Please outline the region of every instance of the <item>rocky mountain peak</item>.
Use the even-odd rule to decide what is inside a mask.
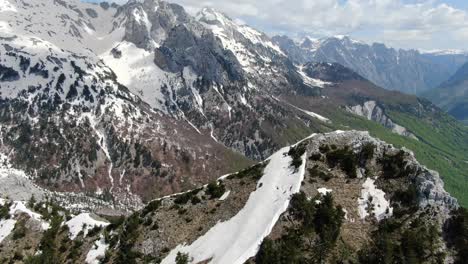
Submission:
[[[130,1],[119,9],[119,14],[125,22],[125,33],[124,40],[134,43],[137,47],[149,50],[159,47],[168,36],[170,30],[178,25],[186,24],[190,24],[192,19],[185,11],[183,7],[163,1],[157,0],[145,0],[143,1]]]
[[[213,8],[209,7],[204,7],[206,8],[202,8],[196,15],[195,18],[200,21],[207,23],[212,23],[217,22],[223,24],[223,25],[229,22],[232,22],[232,19],[225,14]]]
[[[300,42],[300,47],[306,49],[310,50],[314,50],[320,45],[320,41],[317,39],[316,39],[309,37],[305,37],[301,43]]]

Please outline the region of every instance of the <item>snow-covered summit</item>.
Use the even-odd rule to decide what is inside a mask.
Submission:
[[[468,51],[464,50],[456,49],[440,49],[426,50],[420,49],[419,52],[423,54],[436,55],[436,56],[453,55],[464,55],[468,54]]]
[[[100,5],[82,2],[77,0],[69,0],[65,1],[59,0],[26,1],[16,0],[1,0],[0,6],[0,25],[4,32],[9,32],[16,35],[33,36],[50,42],[63,49],[72,51],[78,53],[85,54],[90,51],[98,53],[107,48],[105,47],[119,38],[119,32],[114,32],[113,18],[117,11],[116,5]]]
[[[280,54],[283,54],[279,47],[273,43],[269,37],[263,33],[256,30],[249,26],[242,24],[240,24],[223,13],[212,8],[204,8],[196,15],[196,19],[204,24],[213,31],[213,33],[223,41],[225,48],[236,51],[235,43],[228,43],[233,41],[242,42],[238,45],[247,44],[244,42],[249,42],[254,45],[260,45],[264,47]]]

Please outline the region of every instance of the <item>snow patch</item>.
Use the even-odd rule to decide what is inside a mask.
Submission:
[[[42,230],[47,230],[50,228],[50,224],[42,219],[42,215],[39,214],[34,212],[27,208],[24,202],[19,201],[15,201],[10,208],[9,215],[14,216],[20,214],[27,214],[30,218],[35,220],[41,223],[41,226]]]
[[[103,235],[101,235],[99,240],[94,243],[92,248],[91,249],[88,253],[85,260],[87,264],[97,264],[101,263],[101,259],[105,257],[106,250],[107,250],[109,246],[105,243],[105,239]]]
[[[193,259],[192,263],[197,263],[210,260],[210,263],[220,263],[241,264],[256,254],[260,245],[265,237],[268,236],[281,214],[286,211],[292,194],[299,192],[304,175],[306,159],[306,153],[302,158],[303,162],[299,170],[295,171],[290,165],[292,161],[290,156],[283,154],[291,149],[287,147],[277,152],[269,158],[269,163],[265,168],[263,178],[259,181],[264,185],[251,194],[244,208],[239,211],[237,215],[225,222],[220,222],[212,228],[203,236],[190,245],[183,244],[178,246],[170,252],[168,256],[162,261],[162,264],[169,264],[175,262],[175,258],[178,252],[186,253]]]
[[[392,216],[393,209],[390,205],[389,201],[385,200],[385,192],[377,188],[375,184],[375,179],[367,178],[362,187],[361,196],[358,200],[358,209],[361,219],[365,219],[369,215],[369,211],[374,214],[378,221]],[[373,207],[368,208],[370,203]]]
[[[103,60],[116,74],[118,81],[130,89],[132,93],[137,95],[152,107],[162,111],[167,112],[163,102],[165,102],[165,97],[161,89],[164,84],[168,84],[169,88],[174,85],[169,82],[176,77],[176,75],[162,70],[154,63],[154,53],[136,47],[133,43],[127,42],[121,42],[117,46],[113,47],[121,53],[121,57],[114,57],[110,49],[100,56]]]
[[[0,13],[5,12],[18,12],[15,6],[10,3],[9,1],[5,0],[0,0]]]
[[[332,85],[332,83],[324,81],[319,79],[315,79],[308,76],[304,71],[304,66],[302,65],[298,67],[298,72],[301,76],[305,84],[310,86],[313,87],[325,88],[327,86]]]
[[[228,191],[227,191],[218,199],[221,201],[222,201],[226,200],[229,196],[231,192],[230,190]]]
[[[283,102],[300,111],[314,118],[318,119],[323,122],[331,123],[331,120],[323,116],[313,112],[305,110],[296,106],[280,100],[278,98],[274,97],[273,97],[276,101]]]
[[[323,188],[319,188],[317,191],[321,194],[323,195],[327,195],[327,194],[332,192],[332,189]]]
[[[96,220],[88,213],[83,213],[74,217],[65,224],[69,227],[70,237],[73,241],[76,237],[80,231],[83,231],[85,236],[87,235],[88,231],[97,226],[102,227],[106,227],[109,223],[101,221]]]
[[[7,219],[9,220],[4,220],[0,221],[0,243],[8,236],[10,235],[14,228],[16,223],[16,221],[11,219]]]

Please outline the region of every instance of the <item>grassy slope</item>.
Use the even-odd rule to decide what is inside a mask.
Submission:
[[[340,110],[329,110],[329,116],[334,122],[337,129],[352,129],[369,131],[371,135],[389,143],[393,144],[397,147],[406,147],[414,152],[419,162],[431,169],[438,171],[444,180],[447,189],[453,196],[457,198],[462,206],[468,207],[468,129],[447,116],[436,126],[430,126],[426,123],[414,117],[405,114],[394,112],[389,114],[395,122],[408,128],[422,140],[418,141],[407,137],[400,136],[391,132],[382,126],[374,122],[369,121],[362,118]]]

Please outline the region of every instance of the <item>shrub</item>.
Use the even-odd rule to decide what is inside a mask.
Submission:
[[[93,237],[95,236],[101,232],[102,228],[101,226],[95,226],[90,230],[88,231],[87,236],[88,237]]]
[[[59,214],[54,214],[51,218],[51,224],[49,229],[43,233],[39,247],[39,250],[41,250],[42,254],[35,256],[31,259],[32,263],[56,263],[57,248],[58,248],[56,240],[58,234],[62,225],[62,218]]]
[[[309,157],[309,160],[316,161],[317,161],[321,160],[322,156],[321,153],[314,153]]]
[[[468,210],[464,208],[460,208],[452,212],[452,216],[445,225],[444,230],[446,233],[447,243],[450,248],[455,250],[457,255],[456,258],[455,263],[464,263],[468,258]]]
[[[330,151],[330,147],[327,145],[322,145],[319,147],[319,151],[322,153],[326,153],[325,154],[329,152]]]
[[[293,161],[292,159],[291,167],[292,166],[297,170],[302,164],[302,157],[306,151],[306,148],[307,144],[305,143],[301,143],[289,149],[288,155],[292,157]]]
[[[264,168],[265,168],[267,164],[268,163],[264,162],[251,167],[244,170],[235,174],[228,176],[228,179],[235,179],[233,178],[239,179],[243,179],[248,177],[257,180],[259,180],[263,175]]]
[[[435,254],[440,246],[439,244],[439,233],[436,226],[429,224],[420,217],[413,219],[410,226],[399,223],[401,220],[393,218],[383,220],[379,223],[378,228],[372,235],[373,242],[358,253],[360,263],[378,264],[379,263],[443,263],[443,254],[439,253]],[[407,221],[407,215],[402,217]]]
[[[345,148],[341,149],[332,150],[326,154],[327,160],[328,165],[331,167],[335,167],[340,164],[341,171],[342,170],[351,178],[356,178],[357,176],[356,170],[357,168],[357,161],[356,156],[350,148],[346,146]]]
[[[185,194],[181,194],[176,197],[174,201],[175,204],[182,205],[186,204],[191,198],[193,196],[189,193],[183,193]]]
[[[106,228],[107,232],[108,231],[114,230],[121,226],[125,221],[125,217],[123,216],[118,216],[120,217],[115,217],[108,219],[110,223]]]
[[[291,199],[290,206],[290,212],[293,217],[297,220],[302,222],[303,229],[307,234],[314,230],[314,224],[313,220],[315,212],[315,199],[314,201],[307,199],[307,198],[304,192],[299,192],[301,193],[294,194]]]
[[[328,245],[328,248],[332,248],[336,241],[339,235],[340,231],[341,225],[344,219],[344,213],[340,205],[335,208],[332,195],[329,193],[323,197],[320,204],[317,205],[316,211],[313,220],[315,228],[315,232],[318,234],[322,244]]]
[[[29,208],[33,209],[37,201],[36,200],[34,196],[33,194],[28,202],[28,204],[27,204]]]
[[[388,179],[392,179],[404,177],[408,176],[411,172],[411,169],[406,166],[405,155],[406,155],[404,151],[400,150],[397,154],[393,155],[388,155],[390,154],[385,153],[383,157],[379,160],[382,165],[383,172],[383,176]]]
[[[176,264],[188,264],[189,262],[189,255],[184,253],[178,252],[175,261],[176,259]]]
[[[201,190],[201,188],[200,188],[192,191],[188,192],[178,195],[174,201],[175,204],[182,205],[187,204],[187,202],[192,200]]]
[[[329,194],[321,199],[321,203],[317,205],[314,199],[308,199],[305,194],[302,192],[292,196],[289,212],[293,219],[294,226],[290,227],[286,229],[287,233],[275,240],[265,239],[261,245],[255,260],[256,264],[283,264],[322,263],[327,263],[325,260],[327,255],[333,248],[339,234],[344,215],[341,207],[334,207],[331,195]]]
[[[333,178],[333,175],[331,173],[325,172],[319,169],[319,168],[317,165],[312,168],[309,168],[308,170],[311,178],[316,178],[318,177],[327,182],[332,178]]]
[[[284,235],[278,240],[274,241],[269,239],[265,239],[261,245],[258,253],[255,259],[255,263],[260,264],[292,264],[309,263],[306,258],[304,252],[303,242],[301,238],[301,234],[297,232],[291,231]]]
[[[366,161],[370,159],[374,156],[375,148],[377,147],[373,144],[371,143],[367,143],[363,145],[360,155],[361,159],[362,160]]]
[[[117,251],[118,253],[115,263],[128,264],[132,264],[136,263],[136,259],[141,255],[139,253],[134,251],[133,247],[137,239],[139,234],[138,229],[140,222],[139,218],[139,214],[135,213],[126,220],[121,232],[119,236],[119,242],[120,240],[119,246]]]
[[[150,217],[146,218],[145,218],[143,222],[143,225],[146,226],[151,226],[153,223],[153,219]]]
[[[394,198],[394,200],[400,202],[402,206],[406,207],[410,210],[414,209],[414,207],[417,207],[418,203],[418,196],[419,196],[417,188],[414,184],[409,184],[407,189],[405,190],[399,190],[395,191]]]
[[[206,194],[210,195],[210,199],[216,199],[221,197],[225,192],[225,186],[220,181],[219,183],[215,181],[216,182],[210,182],[212,183],[208,184],[206,191]]]
[[[194,205],[201,203],[201,199],[197,196],[193,196],[191,200],[191,203]]]
[[[9,209],[9,208],[11,205],[10,203],[6,203],[2,206],[0,206],[0,220],[4,220],[5,218],[5,220],[10,218]]]
[[[15,225],[12,238],[13,240],[17,240],[22,238],[25,237],[26,233],[25,220],[19,220]]]
[[[155,211],[161,206],[161,202],[160,200],[156,200],[149,203],[142,211],[142,217],[144,217],[148,214]]]

